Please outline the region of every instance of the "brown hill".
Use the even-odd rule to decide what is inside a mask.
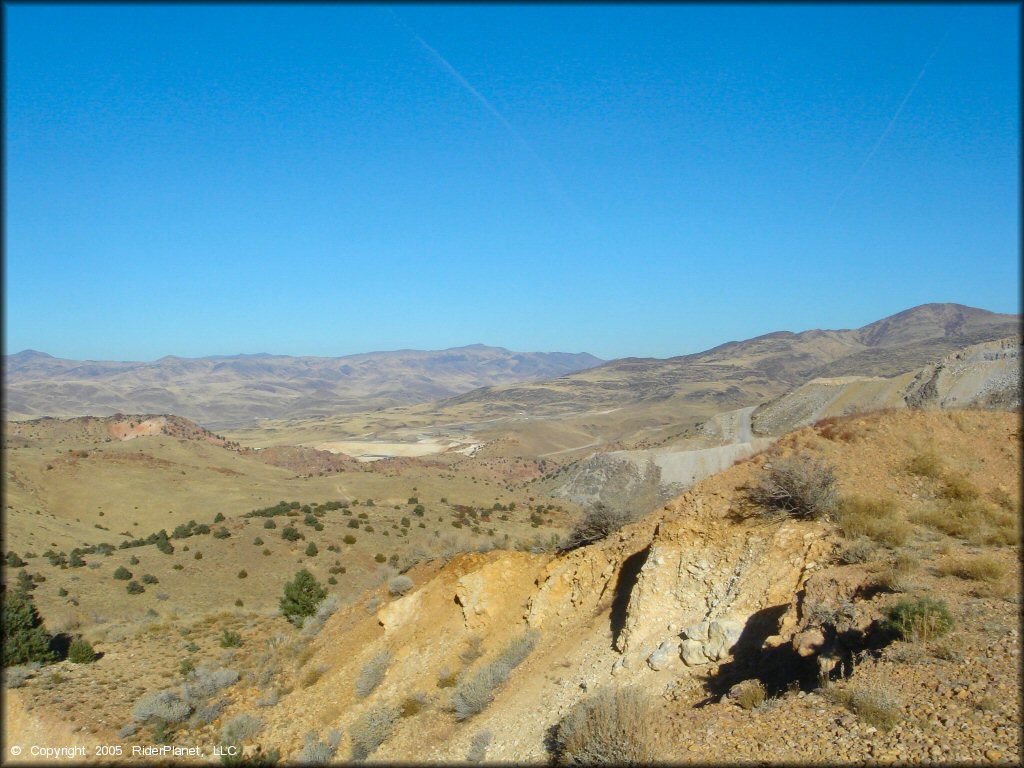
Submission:
[[[600,541],[566,553],[493,551],[421,563],[407,573],[411,585],[382,585],[297,630],[279,618],[234,608],[186,620],[169,604],[144,602],[157,616],[140,616],[134,629],[84,623],[80,629],[105,655],[95,663],[31,671],[21,688],[7,691],[9,712],[30,732],[66,733],[65,719],[80,724],[75,740],[90,744],[151,745],[157,732],[175,745],[213,748],[228,727],[242,728],[246,750],[275,748],[288,761],[327,757],[450,763],[474,755],[491,761],[544,762],[566,742],[566,718],[574,707],[630,688],[647,704],[605,711],[587,738],[584,720],[574,726],[592,746],[603,729],[618,729],[611,747],[634,746],[646,760],[697,763],[775,762],[790,763],[940,762],[1013,764],[1020,750],[1019,543],[1020,425],[1015,413],[905,411],[848,418],[842,435],[805,428],[784,437],[773,449],[707,479],[671,503]],[[814,520],[764,514],[749,492],[788,459],[833,469],[841,505]],[[133,707],[158,689],[185,698],[188,712],[178,723],[131,723]],[[224,630],[238,631],[243,643],[234,649],[217,647]],[[52,568],[43,589],[53,589],[70,572]]]
[[[479,389],[439,402],[342,417],[276,425],[282,440],[309,442],[346,435],[415,435],[456,430],[488,440],[513,433],[527,454],[550,455],[612,448],[654,447],[696,433],[700,424],[721,412],[759,405],[815,378],[840,375],[893,376],[918,368],[971,344],[1004,338],[1020,332],[1020,317],[951,304],[926,304],[854,330],[810,330],[799,333],[777,332],[744,341],[730,342],[700,353],[665,359],[625,358],[547,381]],[[234,434],[242,443],[267,439],[267,434]]]
[[[257,419],[321,415],[435,400],[482,386],[545,379],[597,365],[602,361],[586,353],[518,353],[500,348],[476,345],[439,351],[406,350],[355,355],[337,358],[276,356],[264,354],[196,358],[165,357],[153,362],[78,361],[61,359],[30,350],[4,357],[5,410],[7,418],[150,412],[175,413],[215,428],[252,422]]]

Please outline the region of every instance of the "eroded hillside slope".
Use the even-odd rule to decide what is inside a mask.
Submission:
[[[652,701],[650,748],[657,759],[689,762],[914,760],[1011,761],[1019,751],[1020,706],[1016,697],[1019,527],[1020,429],[1017,413],[909,411],[859,416],[790,433],[770,449],[703,481],[676,500],[594,544],[562,554],[491,551],[420,564],[407,573],[412,583],[398,590],[384,585],[300,632],[273,618],[248,617],[245,644],[220,661],[242,671],[241,679],[221,691],[222,705],[207,722],[170,727],[175,744],[218,743],[223,726],[241,713],[259,717],[244,741],[248,748],[276,748],[289,760],[319,752],[339,761],[368,754],[370,760],[461,761],[469,755],[504,761],[546,761],[559,733],[555,728],[572,706],[606,690],[635,686]],[[772,467],[793,458],[833,466],[841,504],[821,520],[761,515],[748,494]],[[101,685],[125,660],[113,642],[98,663],[77,669],[74,690],[47,688],[41,674],[10,695],[51,717],[86,709],[84,690]],[[953,624],[950,632],[900,637],[884,621],[895,605],[925,599],[943,600]],[[131,719],[128,709],[104,712],[105,726],[87,719],[97,738],[115,738],[115,726]],[[134,637],[133,654],[174,640],[173,619],[166,632]],[[762,704],[740,696],[734,684],[758,680],[768,697]],[[171,652],[164,661],[170,678],[178,658]],[[126,744],[150,738],[145,725]],[[174,689],[173,678],[148,683]]]

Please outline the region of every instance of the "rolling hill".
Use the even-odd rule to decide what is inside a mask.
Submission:
[[[215,429],[251,423],[257,419],[306,417],[372,409],[439,399],[480,387],[552,378],[599,364],[603,361],[586,353],[520,353],[481,344],[438,351],[403,350],[338,357],[296,357],[261,354],[197,358],[165,357],[153,362],[75,361],[28,350],[4,358],[5,418],[12,419],[129,413],[174,413]]]

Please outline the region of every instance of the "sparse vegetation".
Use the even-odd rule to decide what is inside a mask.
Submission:
[[[624,510],[612,508],[605,504],[600,502],[589,507],[567,536],[562,546],[563,550],[575,549],[603,539],[616,531],[632,520],[633,516]]]
[[[766,691],[764,686],[759,680],[751,679],[743,682],[739,684],[735,699],[737,704],[743,709],[748,710],[754,709],[763,705],[766,700]]]
[[[646,695],[636,688],[609,687],[576,704],[557,725],[553,746],[554,757],[558,763],[584,765],[597,764],[641,765],[653,762],[656,758],[652,720],[652,705]]]
[[[398,575],[388,581],[388,592],[393,596],[399,596],[403,595],[413,588],[414,584],[410,577],[403,575]]]
[[[954,625],[953,618],[944,602],[927,597],[921,597],[902,601],[887,611],[887,627],[902,639],[923,642],[927,642],[948,632]]]
[[[1006,573],[1006,567],[1002,562],[992,555],[988,554],[982,554],[976,556],[951,559],[940,564],[939,569],[940,573],[952,575],[965,580],[986,581],[996,581],[1002,578]]]
[[[900,514],[894,502],[887,499],[872,499],[855,496],[842,498],[837,510],[837,521],[846,536],[850,538],[864,536],[886,546],[898,546],[904,544],[913,529]]]
[[[768,514],[783,513],[792,517],[807,519],[817,519],[828,515],[835,509],[837,502],[836,480],[834,468],[820,460],[805,455],[788,458],[779,458],[765,465],[766,475],[759,484],[749,491],[750,500]]]
[[[396,723],[400,715],[397,709],[392,707],[383,706],[368,710],[358,717],[349,728],[349,733],[351,741],[351,756],[353,760],[363,760],[378,749],[392,734]]]
[[[221,648],[234,648],[242,646],[243,641],[240,633],[230,630],[224,629],[219,642]]]
[[[893,695],[884,689],[874,688],[856,688],[840,689],[836,688],[828,689],[828,696],[852,711],[862,720],[872,726],[885,731],[890,730],[898,724],[900,719],[900,704]]]
[[[916,454],[909,459],[905,466],[906,471],[914,475],[930,479],[936,479],[941,476],[943,469],[943,464],[940,458],[934,452],[929,451]]]
[[[365,663],[356,682],[356,691],[359,696],[365,698],[383,681],[391,660],[391,654],[387,651],[381,651]]]
[[[514,638],[498,657],[459,683],[453,696],[453,706],[457,720],[465,720],[483,711],[492,701],[497,690],[506,682],[512,671],[516,667],[528,656],[535,646],[538,639],[537,631],[529,630]]]

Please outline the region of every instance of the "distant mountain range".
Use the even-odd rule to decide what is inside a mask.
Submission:
[[[996,313],[956,304],[924,304],[854,330],[810,330],[799,333],[775,332],[744,341],[730,342],[700,353],[664,359],[622,358],[553,381],[511,385],[474,391],[449,399],[448,405],[478,403],[495,412],[503,407],[512,410],[528,405],[545,405],[556,411],[561,404],[572,410],[585,403],[588,408],[612,407],[677,400],[687,402],[720,401],[723,407],[739,407],[759,402],[762,394],[771,397],[814,378],[847,374],[893,376],[921,366],[969,345],[1011,336],[1020,332],[1020,316]]]
[[[57,358],[30,349],[4,358],[5,416],[10,419],[127,413],[164,413],[184,416],[208,427],[219,428],[251,423],[258,419],[312,417],[436,400],[484,386],[548,379],[602,364],[602,360],[586,353],[520,353],[480,344],[438,351],[403,350],[336,357],[297,357],[262,354],[189,358],[167,356],[153,362],[78,361]]]
[[[815,378],[850,375],[890,377],[919,368],[967,346],[1018,335],[1021,316],[995,313],[957,304],[924,304],[856,329],[772,333],[743,341],[729,342],[703,352],[665,359],[627,358],[605,362],[589,354],[521,353],[481,345],[431,352],[405,350],[334,358],[248,355],[191,359],[168,356],[152,363],[61,360],[32,350],[5,357],[6,418],[172,412],[212,428],[243,426],[261,419],[311,419],[422,404],[412,410],[382,411],[380,424],[395,426],[416,415],[434,421],[474,421],[523,415],[536,419],[580,416],[582,432],[602,435],[602,441],[639,437],[646,431],[768,401]]]

